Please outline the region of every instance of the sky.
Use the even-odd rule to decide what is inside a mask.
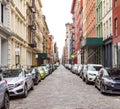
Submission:
[[[63,48],[65,44],[66,33],[66,29],[65,24],[67,23],[71,23],[72,21],[72,17],[71,10],[72,0],[41,0],[42,4],[42,11],[45,16],[46,16],[46,20],[50,33],[50,34],[54,36],[54,42],[56,42],[58,47],[59,55],[60,59],[61,58],[63,50]]]

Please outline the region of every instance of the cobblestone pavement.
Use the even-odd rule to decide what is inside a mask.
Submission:
[[[18,98],[18,97],[11,100],[11,104],[10,109],[120,109],[120,96],[116,95],[103,95],[92,85],[86,85],[79,77],[74,74],[73,74],[62,66],[59,67],[59,68],[50,75],[44,80],[40,82],[38,86],[35,86],[35,87],[34,91],[30,91],[30,92],[27,98]]]

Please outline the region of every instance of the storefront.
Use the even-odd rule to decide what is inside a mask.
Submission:
[[[87,38],[83,40],[81,44],[81,63],[84,64],[90,63],[95,64],[97,64],[95,63],[100,64],[102,63],[98,63],[98,62],[98,58],[100,60],[102,60],[102,55],[100,52],[98,55],[98,50],[101,46],[102,48],[103,42],[103,38]]]
[[[107,67],[112,67],[112,59],[113,61],[112,56],[112,37],[110,37],[105,40],[104,41],[103,51],[104,53],[103,52],[104,56],[104,66]]]
[[[9,49],[10,45],[9,42],[9,38],[11,35],[11,33],[7,30],[1,27],[0,28],[0,65],[6,65],[6,66],[10,64],[10,54]]]

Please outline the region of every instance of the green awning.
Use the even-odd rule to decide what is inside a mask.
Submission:
[[[37,53],[37,57],[40,58],[47,58],[47,53]]]
[[[86,38],[81,44],[81,48],[85,47],[86,46],[96,46],[103,45],[103,38]]]

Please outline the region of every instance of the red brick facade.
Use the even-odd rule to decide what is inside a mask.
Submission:
[[[53,50],[52,45],[52,35],[49,35],[48,38],[47,43],[48,41],[48,52],[47,50],[50,60],[51,65],[52,63],[52,57],[53,55],[52,48]]]
[[[113,27],[113,43],[115,43],[120,42],[120,26],[119,28],[120,24],[120,0],[117,0],[117,4],[116,5],[118,6],[115,6],[115,0],[112,1],[113,6],[112,4],[113,9],[112,13],[113,17],[112,16],[112,21],[113,25],[112,23]],[[117,26],[116,31],[117,29],[117,35],[115,35],[115,19],[117,19]]]
[[[96,0],[86,0],[86,11],[85,15],[86,13],[85,17],[86,15],[86,20],[85,24],[86,30],[85,28],[86,32],[86,37],[96,37],[96,6],[95,8],[96,5],[95,4]]]

